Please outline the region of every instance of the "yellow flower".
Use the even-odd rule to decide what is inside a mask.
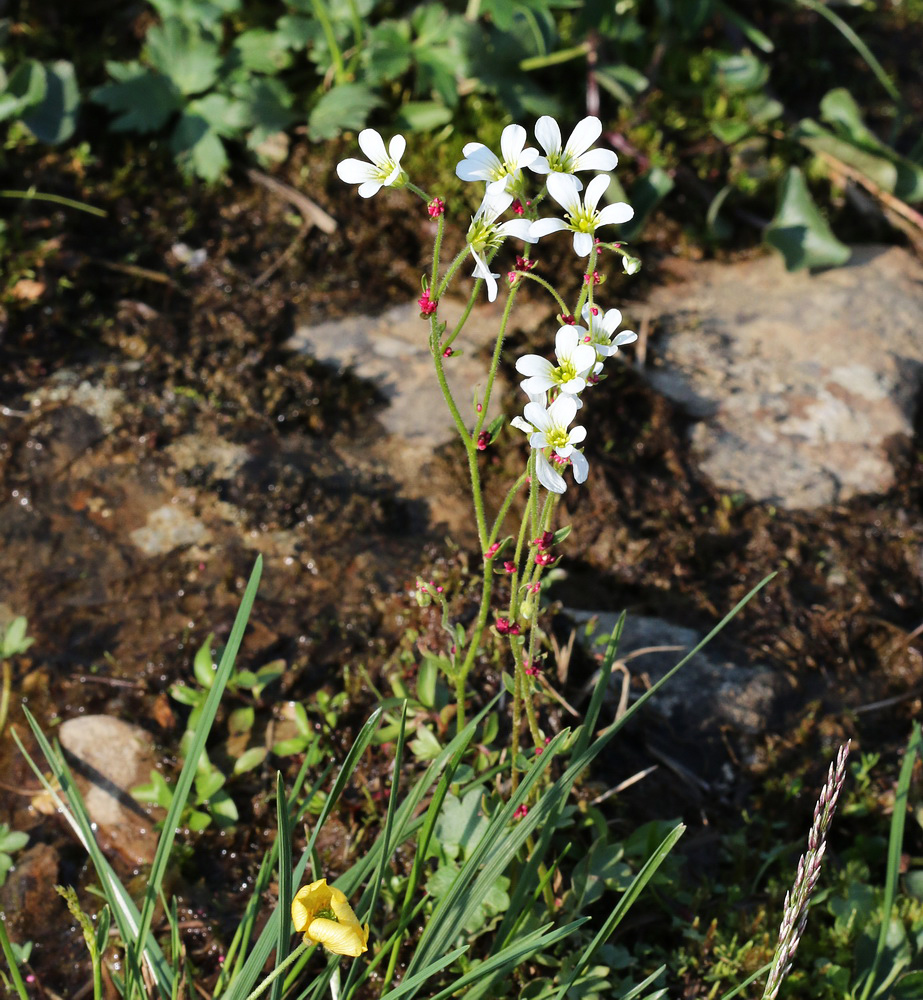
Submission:
[[[305,943],[319,943],[335,954],[357,957],[367,951],[369,925],[361,926],[344,893],[335,887],[328,886],[325,879],[321,879],[299,889],[292,902],[292,919],[295,931],[299,933],[304,932]]]

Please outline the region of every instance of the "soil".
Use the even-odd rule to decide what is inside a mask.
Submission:
[[[13,203],[5,234],[9,277],[0,322],[0,604],[9,615],[27,615],[35,646],[14,661],[13,705],[24,698],[45,728],[78,714],[106,713],[147,727],[170,769],[186,711],[166,696],[172,683],[189,678],[192,655],[212,630],[224,641],[258,550],[267,564],[241,660],[251,669],[280,658],[287,668],[274,702],[349,688],[350,701],[326,736],[330,757],[341,756],[372,705],[406,627],[425,632],[434,621],[407,598],[418,574],[454,581],[463,610],[481,555],[445,546],[437,515],[399,492],[383,467],[363,460],[380,431],[377,393],[356,377],[284,351],[297,317],[315,321],[417,298],[428,247],[416,207],[405,193],[364,203],[331,174],[338,150],[297,149],[282,176],[341,222],[331,236],[314,229],[301,241],[290,203],[240,175],[216,189],[143,186],[169,167],[138,146],[131,166],[114,179],[98,165],[35,155],[16,181],[3,175],[1,185],[75,196],[108,212],[105,221],[38,201]],[[593,488],[568,491],[559,522],[575,525],[554,597],[569,606],[656,615],[707,630],[769,572],[777,577],[729,626],[725,636],[739,662],[767,664],[784,676],[786,691],[762,735],[743,747],[731,733],[700,749],[690,735],[634,726],[596,780],[611,785],[644,766],[651,743],[685,756],[692,771],[733,774],[721,795],[702,802],[665,768],[624,797],[616,822],[626,825],[679,813],[699,824],[736,816],[743,803],[779,809],[784,784],[798,778],[816,789],[832,747],[847,736],[892,764],[923,704],[923,644],[918,629],[923,596],[923,417],[911,446],[898,454],[898,484],[887,494],[815,511],[785,512],[721,494],[697,474],[687,450],[688,419],[622,365],[593,398],[608,433],[588,448]],[[226,939],[273,829],[266,775],[257,770],[234,786],[242,823],[191,841],[176,887],[190,931],[190,957],[206,969]],[[6,733],[0,746],[0,818],[57,853],[57,882],[83,885],[89,878],[82,854],[57,819],[34,811],[30,796],[36,785]],[[68,996],[86,974],[80,937],[49,923],[25,931],[35,942],[32,964],[42,987]],[[142,525],[150,510],[174,502],[223,544],[191,543],[153,555],[115,540]],[[335,872],[342,843],[362,829],[363,794],[379,795],[386,750],[372,752],[322,853]],[[494,496],[520,457],[506,438],[484,458]],[[655,263],[670,254],[670,225],[643,250],[646,283],[664,280]],[[465,490],[458,449],[450,445],[438,458],[443,482]],[[229,472],[207,442],[246,447],[248,458]],[[56,391],[86,382],[93,388],[95,416]],[[580,690],[594,664],[576,653],[564,695]],[[474,686],[478,697],[490,697],[499,682],[494,664],[484,661]],[[193,436],[206,442],[205,455],[181,463],[175,449]],[[508,345],[507,364],[542,334],[517,330]],[[184,265],[177,243],[207,252],[201,267]],[[796,840],[809,823],[810,796],[788,832]],[[114,403],[111,420],[99,405],[108,390]],[[25,736],[22,715],[14,708],[9,720]],[[561,273],[556,260],[544,260],[546,274]],[[549,725],[566,724],[549,709]]]

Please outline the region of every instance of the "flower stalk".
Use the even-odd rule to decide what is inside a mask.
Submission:
[[[821,863],[825,852],[827,835],[831,825],[840,792],[844,782],[850,745],[848,741],[840,747],[835,760],[830,766],[826,781],[815,807],[813,823],[808,838],[808,849],[800,858],[794,885],[785,898],[783,915],[777,944],[762,1000],[775,1000],[782,982],[789,971],[806,925],[810,901],[820,875]]]

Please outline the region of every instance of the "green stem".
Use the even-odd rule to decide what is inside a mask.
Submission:
[[[595,242],[588,258],[587,270],[586,268],[584,286],[578,299],[574,314],[575,318],[579,321],[583,307],[586,303],[588,299],[592,300],[593,286],[593,273],[595,272],[598,253]]]
[[[525,483],[529,475],[528,471],[524,471],[521,475],[511,487],[499,509],[488,539],[488,547],[495,542],[500,532],[507,513],[516,494]]]
[[[11,689],[11,667],[8,659],[3,659],[2,664],[2,680],[0,688],[0,735],[4,731],[8,715],[9,704]]]
[[[480,288],[480,279],[475,284],[470,295],[463,312],[456,324],[450,336],[445,340],[441,342],[440,347],[442,351],[448,349],[454,341],[469,318],[477,299],[477,295]],[[445,281],[441,287],[444,292],[445,285]]]
[[[342,52],[337,42],[331,21],[323,0],[311,0],[311,5],[320,24],[333,59],[335,70],[335,80],[337,84],[346,82],[346,75]]]
[[[0,944],[10,972],[10,977],[21,1000],[30,1000],[24,982],[19,971],[10,941],[6,930],[5,919],[0,916]]]
[[[514,300],[516,295],[516,289],[512,288],[509,292],[497,336],[486,383],[482,409],[477,420],[473,434],[476,437],[482,428],[488,414],[488,407],[501,355],[506,329]]]
[[[477,620],[467,648],[465,659],[456,676],[457,731],[464,729],[465,721],[466,678],[472,666],[478,650],[481,637],[485,629],[488,615],[492,590],[493,575],[492,571],[493,563],[492,559],[485,559],[481,600]]]
[[[567,309],[566,304],[553,286],[546,280],[533,272],[516,272],[523,277],[536,282],[548,291],[554,298],[560,308],[561,314],[567,314]]]
[[[470,250],[470,245],[466,244],[454,259],[439,286],[437,291],[436,298],[439,299],[443,296],[451,280],[469,254]],[[471,294],[471,300],[472,305],[484,279],[477,279]],[[460,320],[459,329],[462,322]]]
[[[419,196],[422,200],[428,204],[432,200],[427,193],[411,181],[407,180],[403,186]],[[442,220],[443,216],[440,216],[440,220]]]
[[[433,260],[431,272],[430,285],[431,288],[435,287],[438,277],[439,261],[443,236],[445,218],[443,214],[438,217],[436,238],[434,239],[433,254]]]
[[[254,1000],[262,994],[282,972],[308,949],[311,945],[303,940],[274,970],[245,1000]]]
[[[60,195],[40,193],[31,189],[26,191],[8,190],[0,191],[0,197],[15,198],[44,201],[76,209],[104,218],[108,215],[106,211]]]

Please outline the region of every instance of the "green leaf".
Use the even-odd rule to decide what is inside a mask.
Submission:
[[[226,790],[222,788],[210,797],[208,801],[209,810],[222,829],[237,823],[239,819],[238,810],[233,800]]]
[[[240,735],[249,732],[253,727],[255,719],[255,712],[253,706],[242,706],[231,712],[228,718],[228,731],[230,735]]]
[[[245,751],[235,762],[233,769],[235,775],[241,774],[260,766],[267,756],[267,750],[263,747],[254,747]]]
[[[427,708],[435,708],[436,683],[439,670],[440,658],[430,655],[426,655],[419,667],[417,681],[417,698],[422,705]]]
[[[745,50],[739,53],[715,56],[714,67],[720,85],[727,93],[745,93],[761,89],[769,79],[769,68],[751,52]]]
[[[196,679],[201,686],[207,690],[211,688],[214,678],[215,667],[214,656],[211,645],[215,638],[214,633],[210,633],[204,642],[197,651],[194,658],[193,671]]]
[[[304,48],[322,34],[322,30],[316,19],[297,15],[285,15],[276,20],[276,30],[283,43],[289,48],[296,51]]]
[[[253,77],[234,84],[231,89],[234,96],[247,107],[248,119],[254,126],[248,134],[247,141],[250,148],[260,145],[267,137],[283,130],[296,121],[298,116],[291,111],[294,99],[292,94],[281,80],[275,78]],[[260,690],[283,675],[285,667],[284,661],[278,660],[259,669],[258,674]]]
[[[891,989],[890,994],[890,1000],[918,1000],[923,994],[923,971],[913,971],[897,981]]]
[[[161,19],[177,18],[193,25],[203,24],[210,27],[218,24],[226,14],[233,13],[239,10],[241,5],[241,0],[150,0],[151,4],[159,14]]]
[[[136,62],[106,62],[106,69],[115,82],[102,85],[91,91],[91,98],[118,115],[111,126],[114,131],[132,131],[144,134],[161,129],[182,106],[181,95],[171,80],[142,66]]]
[[[363,54],[366,66],[366,78],[369,83],[374,84],[394,80],[404,74],[410,67],[412,63],[413,48],[411,44],[409,27],[405,21],[384,21],[374,27],[370,32],[368,38],[368,45]]]
[[[261,28],[255,28],[244,32],[235,39],[232,46],[232,54],[236,56],[244,68],[253,72],[274,75],[289,67],[292,62],[289,40],[284,33]]]
[[[796,167],[790,167],[780,186],[776,215],[764,234],[765,241],[783,256],[787,270],[792,271],[812,267],[840,266],[848,260],[851,254],[850,249],[836,238],[811,197],[801,170]]]
[[[441,753],[442,748],[434,734],[424,726],[420,726],[417,730],[417,738],[409,744],[412,753],[420,760],[431,760],[437,757]]]
[[[208,813],[197,810],[191,810],[187,819],[188,828],[193,832],[202,832],[210,825],[212,820]]]
[[[649,79],[631,65],[623,63],[600,67],[596,69],[595,76],[599,84],[617,100],[624,104],[630,104],[649,87]]]
[[[896,174],[894,186],[885,189],[907,202],[914,203],[923,199],[923,168],[899,154],[880,140],[864,124],[859,107],[850,93],[844,88],[836,88],[825,95],[821,102],[821,117],[835,128],[839,135],[867,152],[883,158],[892,164]]]
[[[0,658],[7,658],[24,652],[33,644],[34,639],[26,637],[27,625],[27,619],[23,616],[17,616],[7,625],[0,647]]]
[[[45,67],[39,61],[30,59],[19,64],[6,82],[5,92],[0,95],[0,121],[13,116],[19,117],[24,110],[37,104],[45,98],[47,87],[47,75]]]
[[[186,96],[204,92],[216,82],[221,61],[217,40],[197,24],[190,24],[176,18],[170,18],[148,30],[144,52],[153,66],[172,81],[178,90]]]
[[[833,135],[811,119],[804,119],[799,124],[793,134],[805,146],[815,153],[823,152],[833,156],[849,166],[854,167],[886,192],[894,193],[897,183],[897,167],[885,158],[860,147],[846,139]]]
[[[303,752],[305,749],[305,740],[301,737],[295,737],[288,739],[279,741],[274,744],[271,749],[275,755],[283,757]]]
[[[220,93],[211,93],[203,97],[190,102],[184,114],[191,116],[198,116],[205,120],[215,134],[225,138],[237,138],[250,123],[250,114],[247,104]]]
[[[171,137],[171,147],[177,155],[181,166],[187,173],[191,173],[208,182],[214,182],[225,173],[229,161],[223,144],[217,132],[211,128],[206,120],[198,115],[183,113]]]
[[[29,108],[23,117],[24,123],[40,141],[52,144],[60,144],[70,139],[76,129],[76,116],[80,98],[73,64],[65,59],[45,65],[46,75],[46,91],[41,101]]]
[[[308,119],[309,137],[315,141],[334,138],[343,131],[350,130],[357,131],[364,127],[370,112],[381,104],[381,99],[367,86],[356,83],[347,83],[335,87],[322,96],[311,112]]]
[[[195,788],[197,796],[200,802],[204,802],[209,800],[216,795],[225,783],[225,776],[215,769],[203,774],[198,774],[195,780]]]
[[[10,831],[8,827],[4,824],[0,829],[0,850],[11,854],[24,848],[29,840],[29,834],[21,831]]]

